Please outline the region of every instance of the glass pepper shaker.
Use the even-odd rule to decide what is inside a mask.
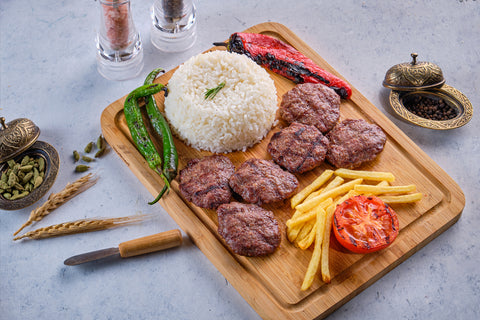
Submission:
[[[112,80],[124,80],[132,78],[138,75],[143,68],[143,49],[140,36],[134,25],[130,5],[130,0],[99,0],[100,10],[100,24],[96,39],[97,53],[97,68],[100,74],[106,78]]]
[[[155,0],[151,10],[151,17],[152,21],[151,32],[151,41],[153,45],[161,51],[170,52],[177,52],[184,51],[192,47],[196,39],[196,11],[195,6],[192,0]]]

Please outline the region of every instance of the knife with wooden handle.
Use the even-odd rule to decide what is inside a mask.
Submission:
[[[103,249],[82,254],[70,257],[64,261],[64,264],[70,266],[76,265],[104,258],[118,255],[122,258],[126,258],[163,250],[175,247],[181,245],[183,240],[181,233],[178,229],[174,229],[160,233],[120,243],[118,247]]]

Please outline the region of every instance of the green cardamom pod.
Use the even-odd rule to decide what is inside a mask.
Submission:
[[[82,156],[82,157],[81,159],[86,162],[91,162],[95,160],[87,156]]]
[[[27,155],[25,155],[22,160],[21,162],[21,166],[24,166],[28,164],[30,160],[30,157]]]
[[[17,182],[18,183],[15,183],[13,187],[18,190],[20,191],[24,191],[25,189],[21,184]]]
[[[75,168],[75,172],[83,172],[87,171],[90,167],[86,165],[77,165]]]
[[[6,172],[2,172],[1,178],[0,181],[7,183],[6,182],[8,181],[7,174]]]
[[[23,184],[29,183],[27,182],[31,179],[32,179],[34,173],[32,172],[34,171],[31,171],[26,174],[25,175],[22,180]]]
[[[97,139],[97,141],[96,145],[98,150],[101,150],[104,146],[104,140],[101,134]]]
[[[18,179],[16,173],[12,171],[9,176],[8,181],[8,185],[11,187],[13,187],[16,182],[18,182]]]
[[[11,159],[7,161],[8,166],[10,167],[8,168],[13,168],[16,163],[15,160]]]
[[[106,150],[106,146],[104,146],[104,147],[96,152],[95,157],[95,158],[99,158],[100,157],[104,154]]]
[[[32,171],[33,167],[32,165],[24,165],[26,166],[22,166],[18,169],[21,171],[25,173]]]
[[[85,148],[84,147],[84,152],[89,153],[92,151],[94,144],[93,142],[89,142]]]
[[[22,198],[28,195],[29,193],[28,191],[24,191],[21,193],[19,193],[15,195],[11,195],[13,196],[8,200],[14,200]]]
[[[43,157],[39,157],[38,160],[37,159],[39,165],[38,170],[40,171],[44,171],[45,167],[45,161]]]
[[[77,152],[79,151],[74,150],[73,153],[74,162],[75,162],[79,161],[80,157],[79,153]]]
[[[35,189],[40,186],[43,181],[43,178],[40,176],[39,176],[35,179],[34,183],[34,187],[33,188]]]

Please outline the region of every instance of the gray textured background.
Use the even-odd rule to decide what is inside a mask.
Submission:
[[[149,9],[151,1],[132,1],[134,19],[144,41],[145,68],[138,78],[122,82],[107,81],[96,72],[94,39],[98,21],[98,3],[94,1],[2,0],[0,4],[0,114],[10,120],[21,117],[31,118],[42,130],[40,139],[55,146],[61,155],[61,170],[52,192],[57,192],[79,176],[72,173],[71,151],[82,147],[100,134],[100,115],[104,108],[136,87],[154,67],[173,68],[191,56],[210,48],[212,42],[225,40],[232,33],[266,21],[281,22],[305,41],[412,139],[460,185],[466,196],[466,206],[459,222],[395,269],[331,315],[328,319],[474,319],[480,317],[480,276],[479,163],[480,142],[478,109],[469,125],[450,131],[435,131],[416,127],[395,117],[388,105],[388,90],[381,86],[385,72],[394,64],[410,61],[410,52],[419,52],[419,59],[434,62],[442,68],[448,84],[463,92],[475,107],[479,107],[480,23],[480,1],[314,1],[197,1],[198,39],[192,50],[179,54],[159,53],[149,42]],[[178,227],[159,206],[152,208],[146,204],[152,197],[115,153],[111,152],[94,165],[102,177],[95,187],[66,204],[39,223],[37,227],[88,217],[111,217],[142,213],[155,213],[158,217],[152,222],[113,230],[39,241],[13,242],[11,235],[27,218],[32,208],[0,213],[0,319],[257,319],[258,315],[253,310],[195,246],[188,241],[182,249],[113,263],[66,267],[61,262],[70,255],[115,245],[122,241]]]

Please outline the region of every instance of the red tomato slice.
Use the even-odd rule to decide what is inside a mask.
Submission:
[[[361,196],[355,196],[338,205],[334,214],[333,226],[335,237],[342,246],[351,251],[357,253],[369,253],[377,251],[390,245],[397,237],[399,230],[399,222],[396,214],[391,207],[390,207],[377,197],[359,195]]]

